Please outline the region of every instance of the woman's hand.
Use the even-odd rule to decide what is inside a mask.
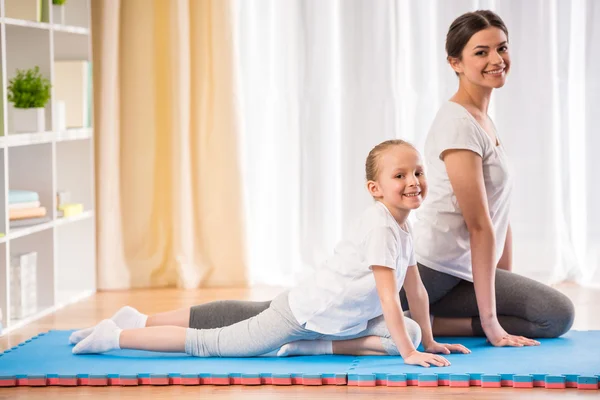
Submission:
[[[489,327],[483,326],[485,332],[488,340],[493,346],[500,347],[514,347],[533,346],[537,346],[541,344],[538,341],[521,336],[517,336],[509,334],[502,328],[498,322]]]
[[[427,368],[431,365],[441,367],[450,366],[450,362],[445,358],[441,356],[429,353],[424,352],[420,352],[416,350],[411,352],[408,356],[404,358],[404,363],[412,365],[420,365]]]
[[[434,341],[426,346],[424,346],[424,350],[429,353],[434,353],[449,354],[453,352],[456,353],[468,354],[472,352],[464,346],[460,344],[452,344],[438,343]]]

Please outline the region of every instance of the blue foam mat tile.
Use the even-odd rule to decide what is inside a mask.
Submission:
[[[451,362],[451,366],[442,368],[438,367],[423,368],[404,364],[401,358],[380,356],[358,357],[358,362],[348,379],[352,381],[354,376],[367,373],[382,374],[406,374],[408,382],[430,380],[432,372],[437,375],[439,384],[446,381],[448,376],[469,374],[472,386],[478,382],[491,384],[499,383],[503,386],[513,386],[517,375],[517,386],[524,387],[531,382],[531,386],[543,386],[541,382],[555,387],[563,383],[567,387],[578,387],[578,376],[596,376],[600,374],[600,331],[570,331],[561,338],[540,340],[541,346],[516,348],[512,347],[497,348],[490,345],[482,338],[438,338],[439,342],[460,343],[471,349],[472,353],[467,355],[459,354],[443,355]],[[590,388],[594,385],[594,381],[585,384]],[[418,378],[424,374],[427,378]],[[472,374],[468,371],[479,371]]]
[[[14,380],[16,375],[29,376],[45,376],[53,382],[71,380],[83,381],[76,376],[84,374],[88,376],[94,375],[107,377],[111,375],[112,379],[124,378],[137,381],[141,384],[165,384],[181,379],[181,375],[196,375],[203,383],[228,384],[254,384],[258,380],[259,384],[268,379],[273,374],[291,377],[295,375],[295,381],[301,385],[304,380],[309,384],[317,384],[316,380],[325,381],[330,380],[332,384],[345,383],[347,372],[357,357],[351,356],[312,356],[279,358],[275,357],[229,358],[199,358],[180,353],[160,353],[130,350],[119,350],[103,354],[83,355],[72,355],[73,345],[68,344],[68,338],[72,331],[51,331],[46,334],[37,335],[35,340],[31,340],[4,352],[0,364],[0,383]],[[177,378],[169,374],[180,374]]]
[[[519,348],[494,348],[480,338],[443,338],[444,342],[463,344],[473,350],[470,355],[454,354],[446,356],[453,365],[444,368],[432,367],[427,369],[404,364],[400,357],[310,356],[306,357],[196,358],[182,354],[121,350],[99,355],[73,355],[67,339],[72,331],[49,331],[35,336],[0,354],[0,386],[47,385],[71,386],[76,385],[109,385],[228,384],[296,384],[313,385],[330,384],[364,386],[386,385],[391,386],[453,386],[480,385],[484,387],[527,387],[598,389],[600,373],[600,331],[572,331],[560,338],[541,340],[542,346]]]

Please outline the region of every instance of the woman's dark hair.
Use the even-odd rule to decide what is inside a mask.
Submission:
[[[508,40],[508,31],[505,24],[499,16],[493,12],[488,10],[477,10],[477,11],[465,13],[454,20],[449,29],[446,38],[446,48],[447,56],[454,58],[461,59],[462,51],[472,36],[476,33],[489,27],[495,27],[500,29],[504,32]]]

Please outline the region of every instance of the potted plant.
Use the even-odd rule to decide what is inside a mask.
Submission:
[[[13,104],[13,130],[16,132],[39,132],[45,130],[45,112],[44,108],[50,98],[51,82],[40,74],[38,65],[32,69],[24,70],[17,69],[17,75],[9,80],[7,100]]]
[[[66,1],[67,0],[52,0],[52,7],[53,23],[58,24],[65,24],[65,18],[64,5]]]

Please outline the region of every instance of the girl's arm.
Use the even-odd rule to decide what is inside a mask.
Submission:
[[[441,344],[436,342],[433,337],[430,316],[429,299],[427,291],[420,277],[418,268],[415,264],[414,266],[409,266],[407,272],[403,287],[405,291],[409,306],[412,319],[418,323],[422,332],[422,344],[426,352],[449,354],[452,352],[458,352],[467,354],[471,351],[459,344]]]
[[[512,231],[509,223],[508,227],[505,243],[502,255],[498,263],[497,268],[502,269],[508,271],[512,271]]]
[[[489,213],[487,197],[483,177],[482,158],[473,151],[462,150],[448,150],[442,155],[452,187],[466,223],[470,236],[470,244],[474,286],[482,327],[487,337],[492,344],[498,346],[521,346],[529,343],[530,339],[509,335],[499,324],[496,311],[495,284],[495,259],[496,255],[495,236],[491,219]]]
[[[412,319],[418,323],[421,328],[422,336],[422,343],[425,348],[429,347],[434,341],[430,320],[429,301],[428,295],[420,277],[417,266],[409,266],[406,275],[403,287],[405,291],[409,306]]]
[[[383,266],[371,266],[375,277],[378,294],[381,302],[384,318],[393,340],[397,347],[405,363],[410,364],[421,365],[428,368],[430,364],[438,366],[447,366],[451,364],[443,357],[433,354],[418,352],[413,345],[406,330],[405,324],[397,288],[394,270]]]

